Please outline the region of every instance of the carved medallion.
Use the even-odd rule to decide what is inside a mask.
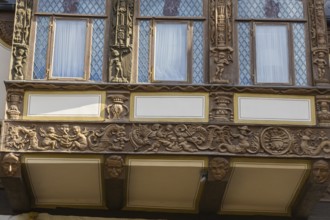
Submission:
[[[286,129],[278,127],[271,127],[264,129],[261,134],[261,145],[266,152],[273,155],[281,155],[286,153],[290,150],[292,143],[292,139],[290,134]]]

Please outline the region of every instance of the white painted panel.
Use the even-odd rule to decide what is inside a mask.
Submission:
[[[0,43],[0,68],[1,66],[0,73],[0,120],[4,119],[5,106],[6,98],[6,91],[5,86],[3,82],[4,80],[8,80],[9,75],[10,57],[10,49],[6,48],[2,45]]]
[[[86,117],[100,117],[101,111],[101,101],[102,99],[101,94],[29,94],[28,99],[28,107],[27,116],[58,116],[63,117],[67,116]]]
[[[206,116],[205,109],[206,103],[205,96],[135,96],[134,105],[134,118],[142,119],[155,118],[189,118],[204,119]]]
[[[313,110],[311,99],[306,99],[284,98],[273,98],[251,97],[238,97],[238,120],[263,120],[278,121],[282,121],[312,122],[312,108]]]

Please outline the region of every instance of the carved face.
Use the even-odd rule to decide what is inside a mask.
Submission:
[[[107,159],[105,165],[107,172],[111,178],[118,178],[121,174],[123,170],[123,161],[121,157],[116,156],[112,156],[108,158]]]
[[[73,129],[73,133],[76,134],[80,133],[80,127],[78,126],[74,126]]]
[[[323,160],[318,160],[320,161],[316,161],[313,165],[313,169],[312,172],[313,172],[314,180],[316,183],[323,183],[327,181],[329,176],[329,166],[328,162],[327,162]]]
[[[229,166],[228,161],[223,158],[215,158],[210,161],[210,168],[209,168],[212,175],[215,180],[222,180],[226,175],[229,168]]]
[[[16,173],[19,167],[19,158],[12,153],[8,153],[10,154],[5,155],[1,163],[1,166],[3,174],[7,176],[14,176]]]

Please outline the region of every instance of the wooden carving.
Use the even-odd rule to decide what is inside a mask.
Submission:
[[[8,153],[4,155],[1,162],[1,170],[3,175],[8,177],[15,176],[20,167],[20,161],[19,156],[13,153]]]
[[[330,96],[324,95],[320,95],[322,96],[316,96],[316,99],[317,113],[316,113],[319,124],[320,125],[326,126],[330,126]]]
[[[215,157],[209,161],[209,180],[221,181],[222,180],[225,178],[229,170],[229,163],[227,159],[220,157]]]
[[[223,92],[212,92],[214,93],[210,93],[211,100],[210,113],[210,120],[219,121],[232,122],[233,120],[233,109],[232,105],[233,99],[233,93]]]
[[[321,184],[327,182],[329,178],[329,164],[327,161],[323,160],[317,160],[319,161],[315,161],[312,168],[313,179],[315,183]]]
[[[8,108],[6,111],[6,112],[8,119],[12,119],[15,120],[20,118],[22,110],[23,105],[22,107],[23,95],[24,91],[22,90],[8,90],[7,97]]]
[[[111,37],[112,35],[110,46],[109,76],[110,82],[119,83],[129,83],[131,75],[132,57],[133,31],[133,20],[134,4],[134,0],[114,0],[113,3],[113,15]]]
[[[31,24],[32,10],[32,0],[18,0],[16,7],[15,21],[14,26],[13,40],[12,59],[13,60],[11,74],[12,72],[12,79],[17,80],[24,80],[26,62],[28,51]]]
[[[323,0],[310,0],[309,3],[310,20],[311,28],[312,50],[313,70],[313,74],[314,80],[316,84],[329,84],[328,65],[328,58],[329,54],[327,46],[327,30],[325,21],[324,2]]]
[[[127,96],[130,93],[121,93],[115,94],[117,93],[111,93],[111,95],[106,96],[111,100],[109,105],[106,107],[107,117],[110,120],[128,120],[129,107],[128,107],[127,103],[129,99]]]
[[[210,78],[212,83],[228,84],[229,80],[225,78],[225,67],[229,65],[233,61],[232,56],[233,51],[232,44],[232,4],[231,0],[210,0],[210,15],[209,19],[210,23],[210,51],[214,66],[211,65]]]
[[[124,161],[122,157],[117,155],[114,155],[107,157],[105,161],[105,167],[106,175],[111,178],[118,178],[123,174],[124,166]]]

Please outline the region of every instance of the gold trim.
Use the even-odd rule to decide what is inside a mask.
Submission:
[[[309,96],[289,95],[285,95],[263,94],[257,94],[239,93],[235,93],[234,96],[234,122],[236,123],[253,124],[273,124],[277,125],[279,124],[300,125],[316,125],[315,106],[315,97],[313,96]],[[275,120],[243,120],[238,118],[238,113],[239,109],[238,98],[240,98],[241,97],[252,97],[267,98],[271,98],[292,99],[310,100],[311,114],[311,121],[307,122],[303,121],[297,121]]]
[[[27,185],[31,192],[34,197],[33,199],[33,203],[34,207],[41,208],[54,208],[58,207],[75,208],[79,208],[84,209],[82,208],[95,209],[107,209],[106,202],[105,186],[104,179],[104,174],[103,170],[104,158],[102,155],[96,155],[88,154],[90,155],[83,154],[85,155],[59,154],[23,154],[21,157],[21,161],[23,170],[27,180]],[[36,204],[35,200],[37,199],[35,194],[34,192],[34,188],[30,180],[30,175],[29,170],[26,163],[26,159],[31,159],[29,158],[36,159],[40,158],[47,159],[63,159],[67,158],[72,159],[99,159],[98,163],[99,177],[99,183],[100,201],[100,205],[93,205],[89,204],[85,205],[59,204],[43,204],[45,205]]]
[[[285,207],[285,212],[263,211],[238,211],[240,210],[234,211],[222,211],[222,207],[227,195],[228,191],[228,186],[226,189],[219,209],[218,214],[223,215],[257,215],[280,216],[291,216],[291,209],[298,196],[309,176],[311,168],[311,163],[309,160],[291,159],[273,159],[257,158],[259,159],[253,158],[232,158],[230,162],[231,172],[228,182],[230,185],[235,168],[235,163],[240,162],[249,162],[255,165],[261,163],[266,163],[279,165],[284,164],[295,164],[300,163],[300,165],[305,165],[305,169],[303,174],[295,189],[291,198],[287,204],[286,209]]]
[[[62,120],[75,121],[79,120],[88,121],[101,121],[105,119],[105,108],[106,96],[106,92],[102,91],[26,91],[24,94],[23,118],[25,120]],[[97,94],[101,95],[101,101],[99,104],[100,110],[99,114],[101,115],[98,117],[74,116],[50,116],[52,115],[44,116],[27,116],[29,104],[29,96],[32,94],[43,94],[41,95],[48,94],[63,94],[67,95],[74,94]]]
[[[208,122],[209,120],[209,93],[204,93],[198,92],[194,93],[176,92],[158,92],[154,93],[140,92],[135,92],[130,94],[130,121],[139,121],[160,122]],[[202,96],[205,98],[204,101],[204,117],[202,118],[173,118],[169,117],[147,118],[136,118],[134,117],[135,109],[135,97],[138,96],[143,96],[147,97],[154,96],[167,96],[172,97],[179,96],[184,97],[184,96],[188,97],[195,96]],[[170,105],[169,108],[173,108]]]
[[[154,155],[138,155],[134,156],[130,155],[125,158],[125,165],[127,168],[126,177],[126,181],[125,185],[126,189],[125,194],[125,205],[123,209],[123,210],[142,211],[164,212],[177,213],[178,211],[181,213],[198,213],[199,209],[199,205],[201,196],[204,189],[205,182],[199,182],[193,203],[193,209],[189,210],[190,209],[177,208],[179,209],[171,208],[151,208],[146,206],[134,207],[128,207],[128,203],[129,199],[128,197],[129,193],[130,170],[129,161],[133,159],[137,159],[156,160],[164,159],[168,161],[179,160],[187,160],[185,161],[193,160],[204,161],[204,166],[200,169],[205,170],[209,169],[208,168],[208,157],[200,156],[176,156]]]

